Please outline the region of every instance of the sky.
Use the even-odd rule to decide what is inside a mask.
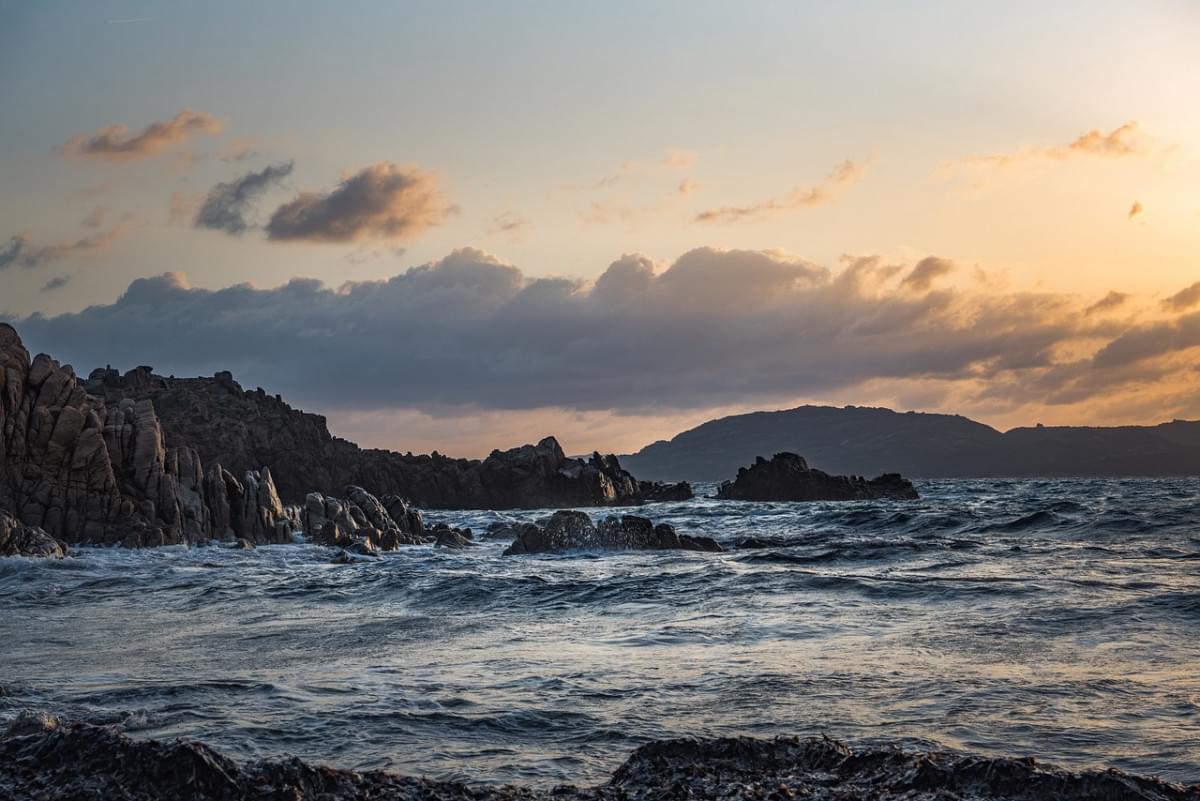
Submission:
[[[367,445],[474,457],[555,433],[569,452],[633,450],[718,415],[815,402],[965,414],[992,425],[1152,423],[1200,416],[1200,4],[1182,0],[1117,2],[603,3],[12,2],[0,0],[0,319],[13,323],[31,348],[77,368],[150,366],[162,374],[209,375],[220,369],[328,418],[333,432]]]

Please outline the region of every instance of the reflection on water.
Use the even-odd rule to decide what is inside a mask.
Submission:
[[[349,767],[381,767],[436,776],[539,783],[600,781],[639,742],[688,734],[829,733],[861,744],[887,740],[1000,754],[1030,754],[1076,768],[1103,764],[1200,783],[1200,485],[1194,480],[987,481],[924,482],[922,501],[792,505],[698,501],[649,507],[643,513],[729,544],[753,535],[771,547],[717,555],[662,552],[503,558],[501,541],[458,553],[418,546],[349,566],[329,565],[330,550],[309,546],[275,546],[248,552],[222,549],[94,550],[63,562],[0,560],[0,680],[11,696],[0,698],[0,718],[28,707],[122,725],[135,736],[194,736],[238,758],[288,753]],[[497,513],[433,513],[430,517],[482,529]]]

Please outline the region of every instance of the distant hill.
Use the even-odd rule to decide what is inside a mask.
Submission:
[[[757,456],[789,451],[803,455],[813,466],[832,473],[873,476],[885,472],[899,472],[908,477],[926,478],[939,477],[1182,475],[1200,475],[1200,422],[1178,421],[1153,426],[1016,428],[1005,433],[962,416],[911,412],[898,413],[887,408],[804,406],[795,409],[737,415],[710,421],[667,440],[656,442],[633,454],[619,457],[623,466],[642,479],[712,481],[730,479]]]

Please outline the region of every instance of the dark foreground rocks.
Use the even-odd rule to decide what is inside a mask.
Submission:
[[[876,478],[868,480],[860,476],[834,476],[808,466],[805,460],[796,453],[777,453],[770,461],[759,456],[750,468],[740,468],[734,482],[726,481],[718,489],[717,497],[724,500],[771,502],[776,501],[835,501],[885,498],[902,499],[917,499],[918,494],[910,481],[894,473],[884,474]]]
[[[724,549],[711,538],[678,534],[673,527],[665,523],[656,525],[647,518],[631,515],[609,517],[594,525],[587,513],[576,511],[557,511],[542,525],[527,523],[513,530],[516,536],[514,542],[504,551],[504,555],[554,553],[578,550],[680,550],[720,552]]]
[[[525,801],[557,799],[564,801],[673,801],[803,799],[810,801],[1064,801],[1139,799],[1143,801],[1198,801],[1200,787],[1185,787],[1111,770],[1074,773],[1040,765],[1031,759],[989,758],[941,753],[914,753],[888,749],[854,750],[836,740],[812,738],[677,740],[655,742],[637,749],[603,786],[585,788],[566,786],[548,789],[463,784],[400,776],[380,771],[356,772],[309,764],[296,758],[240,764],[202,744],[185,741],[135,741],[112,729],[31,716],[16,720],[0,740],[0,797],[12,801],[43,799],[82,799],[112,801],[340,801]]]

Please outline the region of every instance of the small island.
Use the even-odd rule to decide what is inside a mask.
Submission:
[[[834,476],[809,466],[804,458],[794,453],[780,452],[769,461],[759,456],[752,466],[740,468],[735,479],[721,483],[716,498],[726,500],[770,502],[859,500],[885,498],[911,500],[919,497],[912,483],[897,473],[887,473],[869,480],[859,476]]]

